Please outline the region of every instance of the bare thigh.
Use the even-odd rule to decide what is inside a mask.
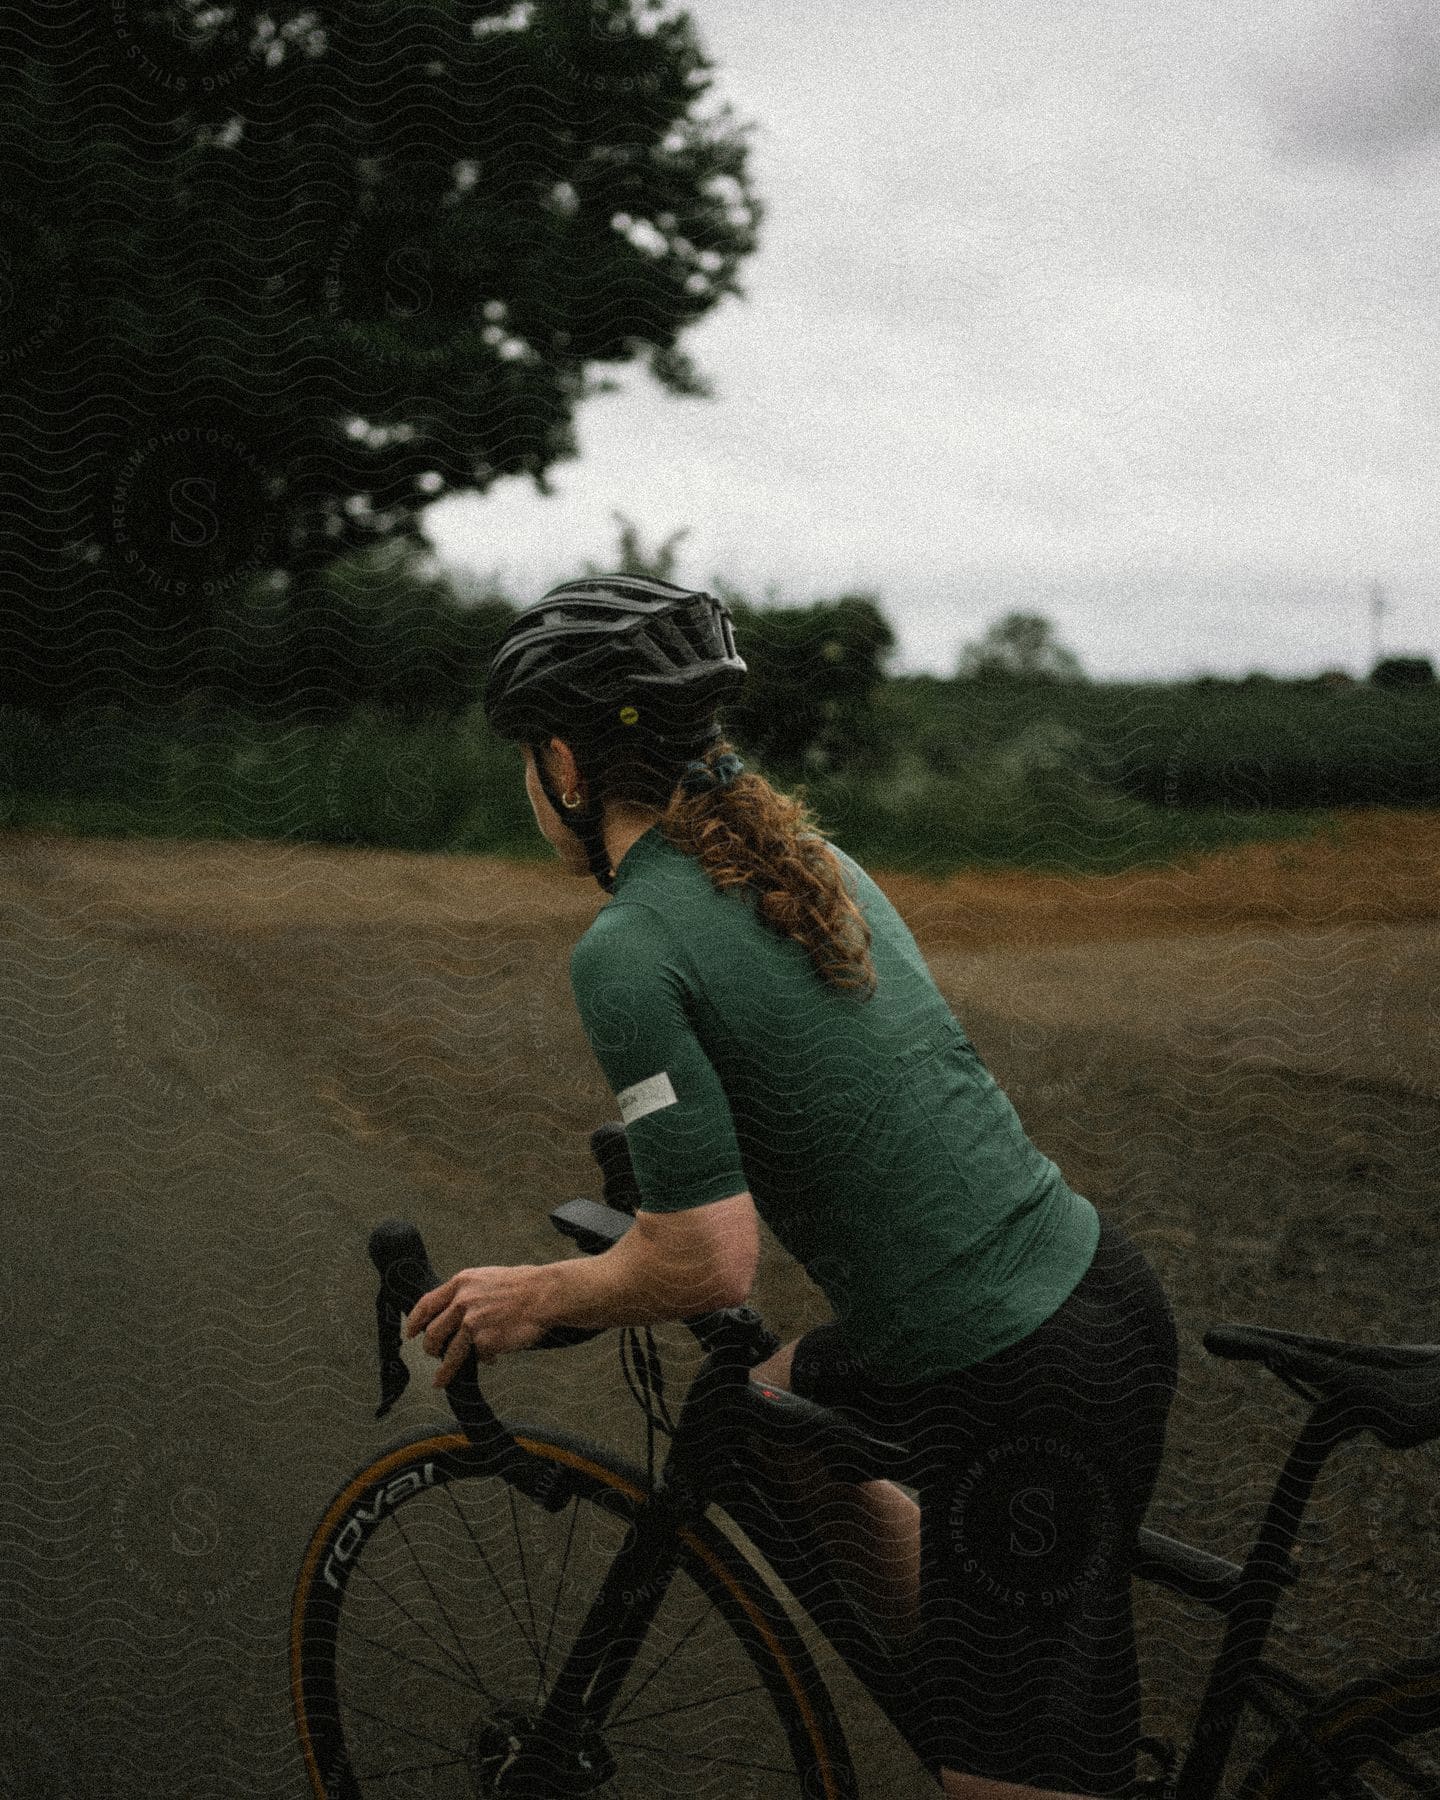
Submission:
[[[789,1391],[792,1362],[799,1340],[795,1339],[784,1345],[765,1361],[753,1367],[750,1372],[751,1379]]]

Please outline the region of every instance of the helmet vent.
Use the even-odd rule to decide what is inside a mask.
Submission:
[[[737,650],[727,608],[712,596],[642,576],[594,576],[560,586],[515,619],[497,650],[486,679],[485,708],[492,730],[503,736],[545,736],[598,729],[601,721],[612,724],[618,704],[634,705],[649,727],[665,730],[728,700],[742,682],[746,667]]]

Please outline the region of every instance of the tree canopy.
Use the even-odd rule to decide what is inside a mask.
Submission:
[[[871,703],[897,641],[875,594],[850,594],[801,606],[755,606],[721,588],[734,617],[737,644],[749,667],[746,682],[725,717],[742,743],[782,767],[836,771],[863,763],[879,749],[879,726]]]
[[[653,551],[646,551],[637,523],[618,510],[611,513],[618,529],[618,549],[613,561],[601,565],[588,559],[585,566],[587,575],[616,574],[630,574],[648,576],[659,580],[675,582],[680,545],[690,533],[690,527],[679,528],[658,544]]]
[[[1013,611],[990,623],[981,639],[963,649],[956,670],[958,678],[985,680],[1066,681],[1083,679],[1083,670],[1078,658],[1057,640],[1053,623],[1042,615]]]
[[[1434,683],[1436,679],[1434,663],[1429,657],[1418,655],[1384,657],[1376,662],[1368,678],[1372,685],[1383,688],[1396,688],[1426,686]]]
[[[442,496],[525,475],[543,489],[551,467],[574,454],[578,403],[611,385],[604,368],[640,360],[674,394],[707,392],[680,339],[738,283],[760,219],[747,168],[747,128],[709,98],[711,71],[689,16],[647,0],[309,0],[45,0],[0,18],[0,229],[8,239],[0,361],[13,426],[0,459],[0,699],[38,706],[158,671],[172,687],[209,654],[227,596],[270,574],[295,603],[324,604],[323,566],[394,537],[418,540],[420,510]]]

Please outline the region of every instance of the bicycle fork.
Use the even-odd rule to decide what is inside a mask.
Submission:
[[[538,1713],[525,1718],[498,1719],[484,1758],[493,1792],[525,1800],[584,1795],[603,1785],[616,1771],[603,1737],[611,1712],[663,1602],[682,1555],[679,1531],[698,1514],[687,1480],[667,1470],[631,1526],[618,1554],[605,1576]]]

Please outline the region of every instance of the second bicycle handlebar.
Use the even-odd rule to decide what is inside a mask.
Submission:
[[[391,1218],[374,1227],[368,1242],[369,1255],[381,1279],[376,1301],[382,1394],[376,1417],[383,1417],[408,1386],[409,1372],[400,1354],[400,1318],[411,1311],[421,1297],[441,1284],[418,1228],[411,1222]],[[558,1326],[545,1333],[533,1348],[568,1348],[599,1335],[601,1328]],[[475,1359],[473,1348],[466,1360],[465,1369],[472,1373]]]

